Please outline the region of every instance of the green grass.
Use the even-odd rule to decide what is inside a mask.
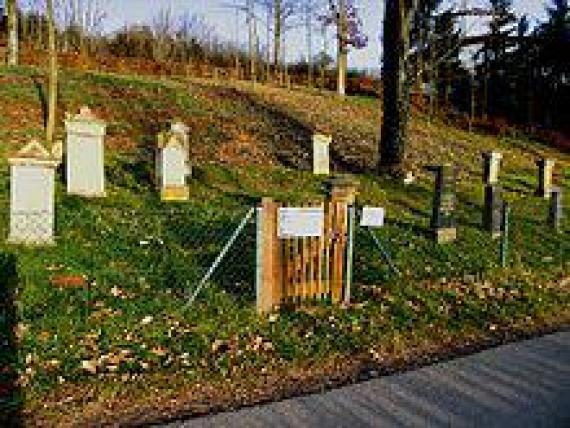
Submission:
[[[110,121],[106,167],[109,197],[102,201],[89,201],[65,195],[60,183],[57,192],[57,246],[43,249],[12,248],[2,241],[0,251],[17,255],[20,282],[15,307],[26,332],[17,346],[18,365],[29,399],[38,404],[52,390],[95,378],[81,369],[82,360],[117,359],[101,372],[127,374],[178,372],[187,382],[210,381],[242,369],[257,373],[261,368],[307,360],[318,361],[332,354],[357,355],[398,334],[435,326],[451,332],[467,328],[485,329],[560,311],[570,303],[567,291],[545,286],[568,274],[570,265],[569,218],[564,219],[562,231],[555,235],[546,225],[547,202],[533,196],[536,181],[533,163],[536,153],[549,154],[568,166],[568,157],[531,142],[471,134],[439,124],[429,126],[422,118],[414,122],[410,166],[418,175],[418,181],[410,186],[375,177],[366,166],[375,136],[375,104],[369,99],[349,99],[339,103],[334,97],[306,92],[291,94],[275,89],[263,89],[254,94],[239,86],[215,87],[203,82],[176,82],[117,76],[64,72],[60,103],[72,112],[86,101]],[[338,139],[338,156],[354,156],[353,176],[361,183],[358,203],[385,206],[388,214],[387,225],[378,233],[404,276],[396,279],[364,230],[359,230],[356,237],[354,308],[344,309],[320,302],[314,310],[284,312],[275,320],[256,316],[254,297],[254,225],[249,226],[233,251],[192,307],[184,308],[185,301],[249,207],[266,195],[292,204],[323,199],[322,181],[305,168],[300,130],[328,126]],[[169,205],[159,202],[151,179],[153,134],[175,115],[190,123],[196,164],[188,203]],[[499,243],[480,229],[483,193],[480,183],[480,151],[497,146],[506,152],[506,163],[500,178],[513,207],[512,228],[508,269],[499,269]],[[448,160],[451,153],[460,171],[457,243],[435,246],[428,231],[433,181],[419,166]],[[0,101],[18,97],[18,105],[36,105],[29,69],[0,69],[0,79],[9,78],[17,83],[0,86]],[[0,157],[0,236],[7,236],[9,185],[5,157]],[[80,289],[57,289],[49,283],[53,275],[85,275],[90,286]],[[250,143],[224,161],[215,156],[242,131]],[[20,140],[25,133],[17,126],[3,134]],[[316,106],[327,107],[307,120],[301,117]],[[261,166],[252,154],[258,149],[263,157]],[[41,121],[30,130],[41,135]],[[363,152],[352,153],[355,144]],[[112,381],[102,376],[100,384]],[[0,113],[8,112],[5,102]]]

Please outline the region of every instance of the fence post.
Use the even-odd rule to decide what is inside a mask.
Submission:
[[[332,234],[333,243],[332,247],[331,296],[333,302],[338,302],[343,298],[342,294],[347,290],[343,287],[345,282],[344,267],[347,247],[348,217],[348,205],[354,205],[357,191],[358,183],[350,178],[341,176],[335,176],[326,181],[326,187],[328,195],[329,205],[333,211]]]
[[[258,210],[257,223],[257,246],[256,250],[257,266],[256,285],[257,305],[256,303],[258,313],[266,313],[272,311],[277,304],[281,301],[281,277],[280,244],[278,239],[277,226],[277,219],[278,205],[270,198],[263,198],[261,206]]]
[[[501,226],[502,234],[500,253],[500,259],[501,267],[506,267],[507,261],[508,251],[509,229],[510,205],[506,202],[503,203],[502,224]]]
[[[355,209],[354,205],[350,205],[348,209],[348,243],[346,263],[346,285],[344,293],[344,303],[350,303],[351,295],[353,267],[354,244],[355,230]]]

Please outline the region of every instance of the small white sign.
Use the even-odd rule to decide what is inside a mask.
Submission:
[[[285,238],[310,237],[322,237],[324,228],[324,208],[279,208],[279,238]]]
[[[373,227],[378,228],[384,226],[385,216],[385,209],[380,207],[363,207],[361,221],[360,225],[364,227]]]

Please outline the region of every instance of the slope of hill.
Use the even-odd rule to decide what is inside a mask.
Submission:
[[[420,117],[413,119],[407,167],[419,177],[413,186],[373,176],[380,112],[376,101],[364,98],[340,99],[329,93],[258,86],[254,91],[249,84],[200,80],[159,80],[66,71],[61,76],[58,135],[63,139],[63,112],[75,112],[85,103],[109,123],[106,152],[108,199],[93,202],[65,195],[60,182],[57,191],[57,247],[44,249],[13,248],[4,242],[8,225],[9,182],[6,155],[33,137],[42,138],[44,97],[42,74],[34,68],[0,69],[0,252],[14,253],[18,259],[19,285],[14,305],[20,317],[14,328],[18,337],[13,354],[23,401],[17,395],[9,402],[25,420],[66,424],[151,420],[180,413],[190,414],[261,401],[351,380],[364,367],[376,367],[382,372],[453,353],[562,325],[569,321],[570,220],[564,219],[561,233],[553,233],[546,224],[547,203],[533,195],[538,182],[535,161],[544,155],[558,160],[556,181],[568,189],[570,178],[559,173],[570,166],[570,157],[521,137],[499,137],[472,134]],[[310,172],[310,143],[314,130],[332,133],[334,170],[353,175],[360,183],[359,203],[386,206],[389,220],[381,235],[404,277],[395,279],[364,231],[357,233],[354,306],[342,308],[324,304],[295,313],[283,312],[277,317],[258,317],[253,309],[254,229],[252,224],[195,304],[186,310],[182,305],[248,208],[265,195],[294,203],[322,199],[322,180]],[[152,180],[156,133],[177,117],[190,126],[192,157],[196,165],[188,204],[167,205],[158,201]],[[498,267],[498,243],[480,229],[482,205],[481,152],[497,148],[505,155],[500,180],[514,209],[508,269]],[[423,166],[450,161],[458,167],[459,239],[454,245],[436,247],[428,236],[433,180]],[[67,275],[87,277],[84,288],[59,287],[53,278]]]

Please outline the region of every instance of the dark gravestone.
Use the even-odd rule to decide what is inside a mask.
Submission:
[[[563,213],[563,194],[561,188],[553,187],[551,193],[551,197],[549,213],[549,225],[556,230],[560,230]]]
[[[483,228],[492,234],[493,238],[498,238],[501,234],[501,226],[502,210],[503,206],[502,201],[501,188],[496,185],[485,185],[485,197],[483,215]]]
[[[431,223],[431,230],[437,243],[445,243],[455,241],[457,236],[456,227],[455,211],[457,202],[456,197],[456,182],[455,171],[453,167],[449,165],[441,165],[427,168],[435,174],[435,190]]]

